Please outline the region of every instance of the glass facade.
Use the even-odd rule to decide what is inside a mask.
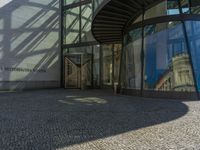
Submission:
[[[148,9],[144,13],[144,22],[136,26],[135,23],[142,22],[142,14],[132,22],[133,24],[126,33],[124,37],[123,58],[122,56],[121,89],[129,89],[141,91],[141,95],[145,91],[163,92],[192,93],[200,92],[200,51],[199,53],[200,45],[200,21],[188,21],[183,18],[176,21],[172,21],[175,14],[176,16],[183,14],[189,17],[194,14],[199,14],[200,10],[200,2],[195,0],[163,0],[163,1]],[[162,15],[168,17],[166,20],[161,18]],[[155,17],[155,23],[152,22]],[[151,19],[150,23],[147,19]],[[170,22],[170,17],[172,18]]]
[[[90,77],[91,84],[89,87],[97,88],[102,87],[113,87],[114,83],[118,83],[119,75],[120,62],[121,50],[121,44],[112,44],[102,45],[97,42],[94,38],[91,31],[92,19],[95,10],[104,0],[98,0],[93,2],[86,0],[64,0],[63,15],[63,56],[64,58],[70,54],[77,54],[77,55],[81,54],[92,55],[91,62],[92,66],[90,70],[90,74],[91,78]],[[66,68],[64,66],[64,71]],[[66,78],[64,74],[64,78]],[[79,68],[79,66],[76,67]],[[83,70],[80,71],[83,72]]]
[[[200,21],[188,21],[184,22],[186,23],[186,28],[189,40],[190,47],[192,59],[192,64],[193,62],[194,69],[196,80],[198,91],[199,93],[200,91]]]
[[[144,29],[144,67],[144,90],[169,91],[178,91],[191,92],[195,91],[194,81],[193,78],[191,65],[189,59],[188,51],[186,47],[186,41],[183,32],[183,28],[180,22],[168,22],[152,25],[146,26]]]
[[[200,4],[199,0],[163,0],[151,7],[145,10],[142,14],[138,14],[124,33],[124,37],[123,44],[116,43],[112,44],[99,44],[93,36],[91,30],[93,15],[104,0],[87,1],[81,0],[67,0],[64,2],[63,13],[64,22],[63,27],[63,38],[64,56],[67,54],[87,54],[91,56],[91,85],[93,88],[98,87],[112,87],[120,81],[119,87],[123,90],[124,89],[140,91],[141,95],[145,91],[162,92],[191,93],[200,92],[200,54],[199,50],[200,46],[200,19],[193,20],[192,22],[190,16],[200,14]]]
[[[124,86],[129,89],[141,89],[141,71],[142,67],[141,62],[141,55],[142,37],[142,29],[141,28],[135,29],[128,34],[126,35],[125,44],[126,45],[124,49],[125,57],[125,69],[126,67],[124,78],[126,79],[122,81],[125,81]]]
[[[80,22],[79,15],[80,11],[79,7],[74,7],[76,8],[71,8],[65,11],[64,14],[64,33],[65,37],[64,38],[64,44],[68,44],[77,43],[80,41],[79,35],[80,27]]]
[[[106,86],[112,85],[113,81],[112,70],[113,72],[113,62],[112,64],[113,56],[112,54],[113,50],[113,45],[103,45],[103,50],[102,48],[103,56],[102,69],[103,85]]]
[[[91,4],[83,5],[81,7],[81,42],[86,42],[95,41],[95,39],[93,37],[91,30],[92,14],[92,4],[90,3]]]

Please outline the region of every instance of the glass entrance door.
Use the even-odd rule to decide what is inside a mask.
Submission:
[[[90,54],[69,54],[65,56],[65,88],[72,89],[84,89],[92,86],[92,55]]]

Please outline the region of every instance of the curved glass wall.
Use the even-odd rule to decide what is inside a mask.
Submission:
[[[194,82],[193,78],[191,65],[190,63],[188,51],[186,47],[186,41],[183,32],[183,28],[181,22],[167,22],[158,24],[145,26],[144,31],[145,36],[144,39],[144,79],[144,90],[168,91],[175,91],[194,92],[195,90]]]
[[[138,18],[133,21],[132,29],[128,26],[129,31],[124,35],[124,44],[122,60],[121,77],[121,88],[126,89],[130,89],[144,91],[174,92],[191,93],[200,92],[200,21],[200,15],[198,20],[191,21],[193,14],[200,14],[200,0],[163,0],[163,1],[144,12],[144,17],[145,21],[143,23],[137,24]],[[177,15],[184,14],[190,21],[184,20],[185,18],[178,19],[172,16]],[[166,16],[164,19],[160,16]],[[171,20],[177,20],[175,21],[169,21]]]
[[[179,0],[162,0],[161,2],[150,8],[145,11],[144,18],[145,20],[148,19],[152,18],[165,16],[176,15],[180,14],[179,5]],[[180,0],[180,4],[182,12],[182,13],[187,14],[200,14],[200,1],[198,0]],[[135,23],[141,21],[142,21],[142,15],[139,16],[139,17],[135,19],[133,23]]]
[[[126,36],[126,45],[124,49],[126,58],[125,65],[126,70],[123,72],[125,72],[124,81],[124,86],[129,89],[141,89],[141,57],[142,35],[142,31],[141,27],[130,32]]]
[[[200,21],[187,21],[185,22],[186,24],[186,28],[188,35],[189,42],[190,46],[191,53],[193,65],[194,66],[194,70],[196,78],[197,87],[199,92],[200,92]]]

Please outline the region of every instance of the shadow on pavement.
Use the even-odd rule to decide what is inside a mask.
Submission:
[[[159,100],[139,98],[125,96],[113,95],[109,93],[96,90],[85,91],[67,90],[42,90],[40,91],[30,91],[17,93],[1,94],[0,103],[0,149],[7,149],[11,148],[20,149],[26,149],[30,148],[37,149],[53,149],[64,148],[72,145],[117,135],[139,129],[175,120],[185,115],[188,111],[188,107],[180,101],[172,100]]]

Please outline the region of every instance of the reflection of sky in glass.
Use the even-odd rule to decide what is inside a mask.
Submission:
[[[185,13],[189,12],[189,8],[182,8],[182,12]]]
[[[179,14],[179,9],[168,9],[167,11],[167,15],[174,15]],[[185,13],[187,13],[189,10],[189,8],[182,8],[182,12]]]
[[[168,9],[167,11],[167,15],[172,15],[179,14],[179,9]]]
[[[145,70],[145,81],[148,86],[148,88],[155,88],[155,86],[161,76],[169,69],[170,63],[174,57],[180,54],[186,53],[184,38],[182,32],[182,28],[181,24],[177,24],[179,25],[176,25],[172,28],[166,28],[161,31],[153,33],[154,32],[148,32],[148,36],[146,36],[145,41],[145,57],[146,55],[145,60],[146,65]],[[145,31],[149,30],[151,27],[151,30],[155,30],[155,28],[159,28],[162,27],[168,23],[163,23],[165,24],[158,24],[155,26],[147,26],[145,27]],[[176,22],[175,22],[173,23],[178,23]]]
[[[186,26],[187,32],[189,36],[189,40],[191,41],[190,43],[190,47],[192,58],[192,60],[194,67],[195,74],[198,88],[199,93],[200,91],[200,60],[199,62],[200,58],[200,41],[199,36],[200,32],[199,28],[200,30],[200,22],[198,21],[186,21]]]

